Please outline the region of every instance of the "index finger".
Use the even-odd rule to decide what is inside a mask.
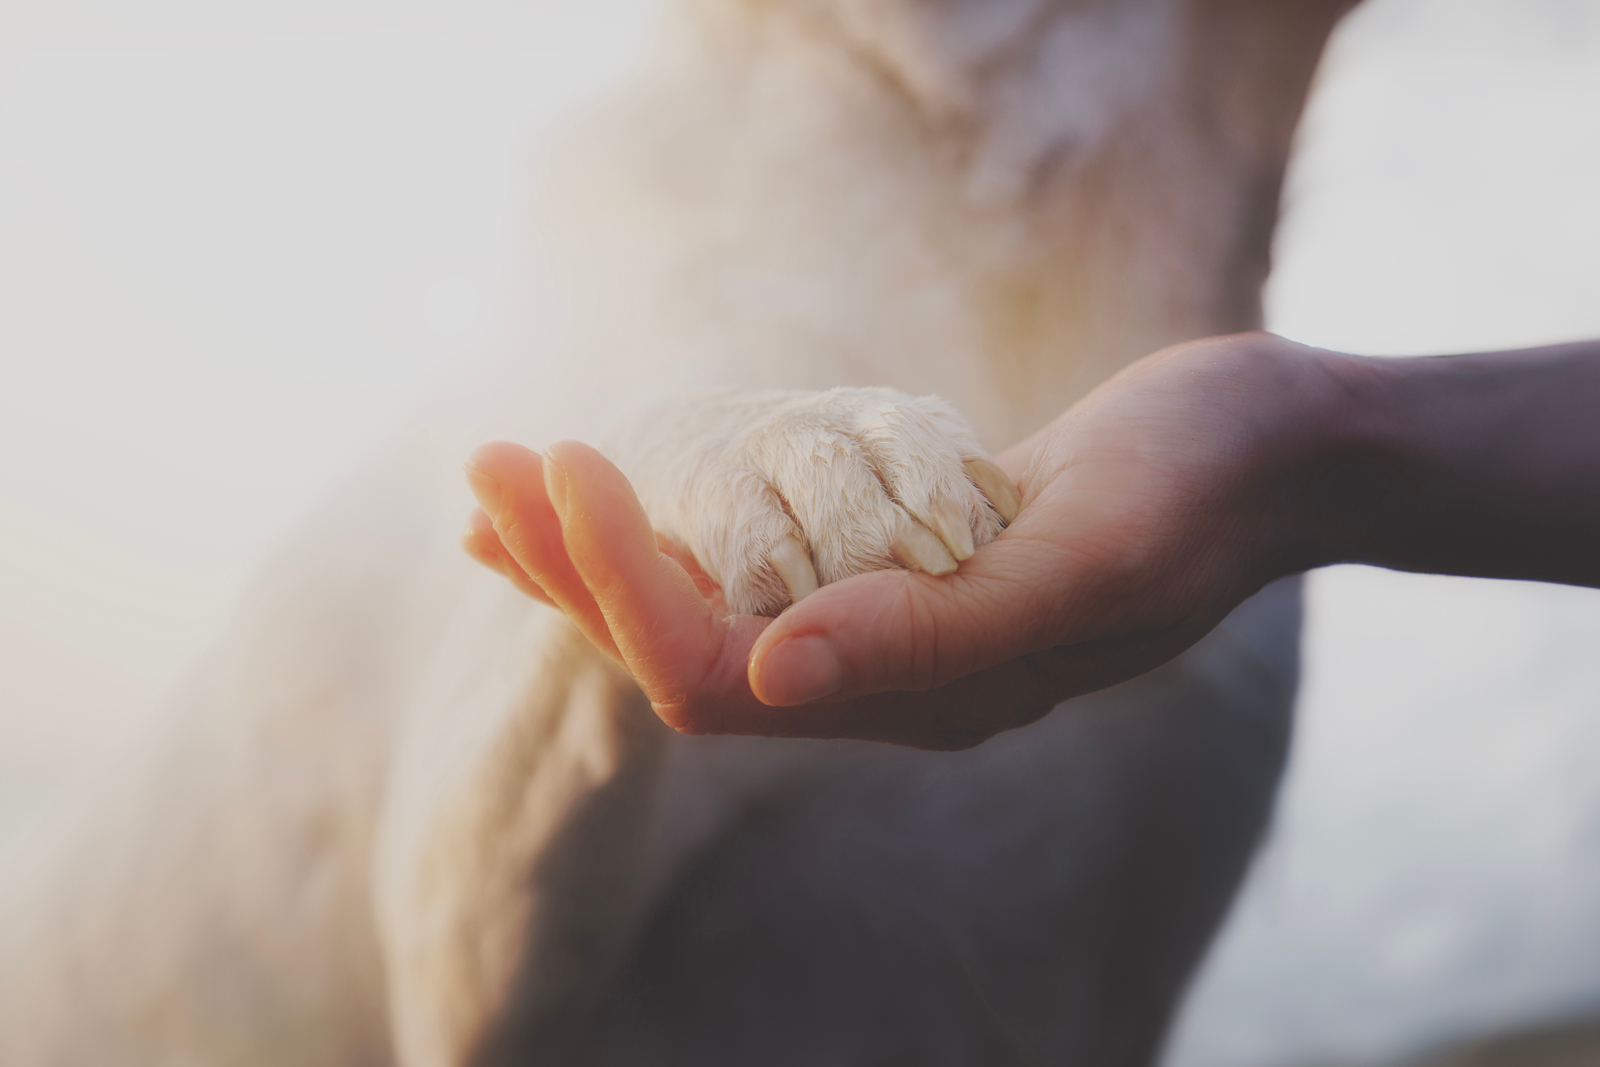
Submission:
[[[625,476],[595,449],[570,440],[547,449],[545,475],[551,503],[559,516],[566,551],[601,612],[623,660],[663,720],[676,729],[696,733],[719,731],[728,715],[747,720],[763,707],[750,690],[746,666],[751,645],[771,620],[750,616],[720,617],[682,566],[660,551],[651,525]]]

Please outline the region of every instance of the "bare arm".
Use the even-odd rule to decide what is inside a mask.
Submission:
[[[1284,493],[1284,535],[1309,565],[1341,561],[1364,562],[1404,570],[1600,585],[1600,343],[1590,342],[1526,350],[1417,359],[1334,358],[1346,393],[1336,398],[1324,442],[1307,455],[1304,493]]]

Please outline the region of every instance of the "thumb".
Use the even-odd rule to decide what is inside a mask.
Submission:
[[[1034,540],[1003,535],[961,566],[956,574],[940,578],[904,570],[883,570],[827,585],[781,614],[753,646],[748,666],[750,687],[763,704],[793,706],[820,700],[837,700],[889,690],[926,690],[1060,642],[1057,621],[1061,616],[1060,579],[1046,584],[1042,575],[1062,575],[1061,562]]]

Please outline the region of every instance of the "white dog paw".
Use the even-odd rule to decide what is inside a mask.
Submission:
[[[1015,516],[1020,500],[1015,484],[985,454],[965,422],[939,397],[914,397],[889,389],[837,389],[819,394],[773,393],[720,394],[692,402],[653,433],[659,450],[667,439],[690,437],[678,463],[644,460],[651,476],[635,484],[657,529],[685,544],[722,591],[731,612],[773,615],[823,585],[865,572],[899,566],[939,575],[950,573]]]

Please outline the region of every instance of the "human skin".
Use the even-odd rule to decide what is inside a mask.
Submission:
[[[1383,359],[1339,354],[1256,333],[1191,342],[1154,354],[1115,376],[1041,431],[996,458],[1022,488],[1022,512],[1002,534],[945,578],[896,568],[827,585],[777,617],[727,616],[695,561],[658,543],[624,476],[591,447],[564,441],[540,455],[504,442],[479,448],[466,469],[480,504],[463,535],[466,549],[531,596],[556,606],[633,675],[665,723],[685,732],[872,739],[928,748],[961,748],[1036,719],[1063,700],[1131,678],[1179,655],[1258,589],[1277,577],[1341,561],[1400,569],[1600,586],[1600,343],[1435,358]]]

